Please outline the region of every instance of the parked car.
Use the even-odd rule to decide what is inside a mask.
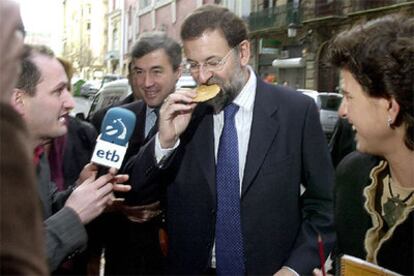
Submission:
[[[90,120],[96,111],[116,103],[122,100],[133,92],[129,84],[128,79],[121,79],[119,80],[111,81],[103,86],[96,94],[93,99],[90,109],[88,113],[87,119]]]
[[[125,77],[121,75],[111,74],[106,74],[108,75],[104,75],[100,83],[100,86],[97,88],[101,89],[105,84],[113,81],[122,79],[126,79]]]
[[[96,94],[98,91],[100,87],[100,81],[98,80],[96,81],[86,81],[80,88],[80,96],[86,97],[88,98]]]
[[[335,126],[338,120],[338,114],[337,112],[342,100],[342,95],[338,93],[326,92],[319,92],[312,90],[302,89],[298,89],[298,91],[312,98],[315,102],[319,110],[320,116],[320,121],[324,132],[327,137],[330,137],[332,134]]]

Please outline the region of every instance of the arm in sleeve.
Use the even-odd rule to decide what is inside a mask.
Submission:
[[[334,171],[328,150],[327,143],[320,124],[318,112],[315,103],[311,102],[307,107],[304,116],[304,121],[302,137],[302,182],[306,190],[301,197],[302,219],[302,224],[292,251],[285,265],[300,274],[312,274],[313,269],[320,266],[320,262],[317,238],[319,233],[324,243],[324,252],[327,256],[332,249],[335,241],[335,234],[333,222],[333,203]]]
[[[60,263],[67,258],[71,258],[71,257],[85,248],[87,243],[87,234],[84,226],[81,222],[77,214],[69,207],[65,207],[44,221],[44,225],[46,234],[46,250],[50,271],[56,270]]]
[[[132,157],[127,164],[127,172],[130,176],[130,183],[133,189],[125,195],[125,199],[128,204],[147,204],[159,200],[160,191],[164,189],[168,182],[167,180],[172,177],[169,173],[169,167],[173,160],[179,144],[179,140],[173,148],[169,149],[161,149],[157,134],[146,144],[142,146],[138,154]]]

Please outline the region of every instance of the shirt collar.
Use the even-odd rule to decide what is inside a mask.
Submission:
[[[249,76],[248,80],[237,97],[232,101],[242,109],[248,112],[252,112],[254,103],[255,96],[256,92],[257,80],[256,76],[253,70],[250,66],[247,66],[247,67],[249,71]]]
[[[156,109],[154,108],[152,108],[147,105],[146,108],[146,117],[150,114]]]

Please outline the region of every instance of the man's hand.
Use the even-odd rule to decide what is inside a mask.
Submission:
[[[86,181],[87,179],[92,177],[95,178],[97,174],[98,170],[98,166],[92,163],[87,163],[89,164],[85,165],[81,172],[77,181],[76,182],[78,185]]]
[[[159,135],[160,143],[162,148],[170,148],[174,146],[177,141],[179,137],[184,131],[187,127],[191,118],[192,113],[196,105],[193,101],[193,97],[195,97],[196,93],[194,90],[185,90],[181,89],[169,95],[165,100],[160,110],[159,131]]]
[[[292,271],[285,267],[282,268],[273,275],[276,276],[297,276],[297,274],[296,274]]]
[[[316,276],[323,276],[322,270],[320,269],[315,268],[313,271],[313,274],[311,275]],[[328,276],[332,276],[334,275],[330,274],[327,273],[324,275]]]
[[[102,213],[106,206],[111,205],[114,199],[113,191],[125,192],[130,190],[130,186],[118,184],[128,180],[128,175],[119,175],[115,176],[109,172],[95,180],[93,175],[75,189],[67,200],[65,206],[74,210],[78,215],[83,225],[88,223]]]

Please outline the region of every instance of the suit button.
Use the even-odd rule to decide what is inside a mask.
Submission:
[[[215,209],[211,209],[211,214],[215,215],[216,214],[216,210]]]

